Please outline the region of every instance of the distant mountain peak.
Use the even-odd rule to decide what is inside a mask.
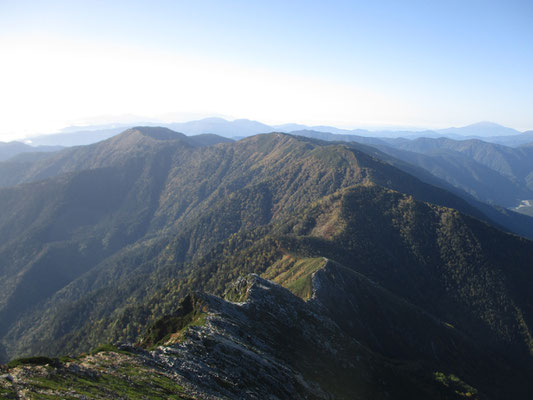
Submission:
[[[489,137],[508,136],[520,134],[520,132],[514,129],[503,126],[493,122],[487,121],[482,121],[465,126],[461,127],[455,127],[444,129],[439,130],[436,132],[443,134],[448,134],[464,136],[483,137]]]
[[[221,117],[208,117],[195,121],[187,121],[190,122],[230,122],[225,119]]]
[[[160,140],[173,140],[186,138],[186,135],[183,134],[164,127],[142,126],[138,126],[127,130],[123,133],[129,134],[137,132],[144,136],[149,137],[153,139]]]
[[[196,145],[189,143],[187,136],[183,134],[164,127],[138,126],[126,130],[119,134],[96,144],[107,151],[114,151],[119,150],[123,152],[128,152],[134,149],[137,149],[134,151],[141,151],[148,147],[163,145],[167,142],[172,143],[178,142],[194,146]]]
[[[486,121],[481,121],[476,123],[475,123],[465,126],[466,127],[477,127],[492,128],[496,127],[501,128],[511,129],[509,128],[507,128],[500,124],[494,123],[496,122]]]

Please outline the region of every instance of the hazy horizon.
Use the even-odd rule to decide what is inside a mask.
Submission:
[[[490,121],[522,131],[533,129],[533,83],[531,68],[533,57],[533,5],[526,1],[452,1],[439,4],[412,1],[399,3],[390,1],[380,3],[336,1],[325,4],[317,2],[198,2],[144,1],[89,4],[62,0],[44,2],[7,0],[0,3],[0,41],[4,62],[0,64],[1,108],[0,141],[53,132],[72,125],[89,124],[106,117],[130,115],[162,121],[172,115],[198,116],[180,121],[209,116],[223,116],[228,119],[248,118],[268,124],[301,123],[307,125],[329,125],[348,128],[393,126],[435,129]]]
[[[133,116],[128,116],[129,118],[116,117],[95,118],[93,123],[66,126],[51,132],[40,132],[33,134],[8,139],[0,142],[19,141],[28,144],[32,144],[31,139],[58,134],[64,134],[87,131],[96,131],[104,129],[122,128],[127,129],[128,127],[141,126],[148,124],[150,126],[165,126],[174,124],[189,123],[212,119],[221,119],[227,122],[246,121],[263,124],[273,128],[280,127],[286,125],[302,125],[302,129],[328,128],[327,127],[348,131],[357,130],[379,133],[388,132],[394,133],[405,132],[418,132],[429,131],[438,133],[440,131],[448,129],[458,129],[485,124],[487,124],[514,129],[491,121],[479,121],[463,126],[444,126],[436,128],[409,126],[377,125],[337,126],[330,124],[307,125],[296,122],[289,122],[278,124],[267,124],[262,121],[258,121],[245,118],[233,118],[225,116],[215,115],[202,117],[200,116],[196,119],[168,120],[158,120]],[[286,132],[296,131],[299,129],[290,129]],[[464,137],[477,136],[473,133]],[[523,132],[517,130],[518,134]],[[236,133],[235,137],[240,136]],[[266,131],[262,133],[270,133]]]
[[[533,0],[379,0],[285,1],[201,0],[0,0],[0,361],[0,398],[243,400],[259,399],[500,400],[532,398],[533,384]]]

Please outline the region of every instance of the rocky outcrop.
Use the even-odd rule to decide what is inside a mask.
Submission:
[[[17,395],[26,398],[37,398],[41,395],[80,398],[147,398],[257,399],[407,399],[502,398],[497,392],[487,396],[472,384],[477,374],[452,375],[447,367],[447,359],[456,357],[455,365],[461,365],[460,351],[474,363],[485,361],[491,366],[492,359],[483,359],[467,339],[453,329],[386,291],[365,277],[328,260],[322,268],[312,273],[312,298],[306,301],[279,285],[255,275],[240,278],[226,294],[232,301],[199,292],[184,299],[176,315],[166,317],[153,325],[138,346],[120,344],[115,348],[103,348],[93,354],[42,365],[30,365],[22,361],[5,371],[11,379],[0,379],[0,389],[6,398]],[[483,389],[491,387],[482,380],[477,380]],[[409,323],[425,329],[410,330]],[[124,387],[134,387],[133,391],[125,391]]]

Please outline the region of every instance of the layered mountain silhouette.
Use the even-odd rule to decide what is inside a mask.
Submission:
[[[292,133],[294,134],[331,141],[356,142],[370,145],[395,158],[420,167],[426,170],[449,185],[467,193],[481,201],[507,208],[515,208],[524,200],[533,199],[533,194],[531,181],[533,174],[533,156],[532,147],[527,145],[512,147],[487,142],[476,139],[462,140],[455,140],[447,138],[420,138],[412,140],[398,138],[394,139],[372,138],[338,135],[305,130]]]
[[[490,122],[481,122],[462,127],[456,127],[437,130],[408,129],[395,127],[391,127],[380,129],[346,129],[330,126],[307,126],[302,124],[290,123],[279,125],[268,125],[257,121],[245,119],[228,120],[218,117],[210,117],[198,120],[161,124],[152,122],[139,122],[135,124],[119,124],[97,125],[82,127],[68,127],[57,133],[37,136],[29,139],[35,145],[58,145],[65,146],[86,145],[107,139],[135,125],[152,126],[160,125],[188,135],[196,135],[208,133],[230,138],[237,139],[262,133],[275,132],[291,133],[297,131],[307,130],[349,137],[358,136],[370,138],[406,138],[413,139],[421,137],[437,138],[446,137],[460,140],[476,138],[513,147],[533,142],[533,134],[529,132],[522,132]]]
[[[494,398],[523,397],[529,390],[533,348],[531,291],[533,242],[514,233],[531,236],[531,218],[495,209],[435,185],[429,172],[363,144],[330,142],[278,133],[258,135],[234,142],[214,135],[190,137],[164,128],[136,127],[100,143],[68,149],[31,162],[17,175],[17,185],[0,189],[0,328],[7,359],[23,356],[77,354],[107,342],[138,343],[93,355],[105,382],[125,383],[108,365],[145,371],[152,364],[167,387],[182,387],[182,396],[201,397],[259,398],[275,389],[277,398],[364,398]],[[76,390],[75,382],[90,365],[78,358],[51,365],[45,378]],[[20,372],[29,363],[21,360],[7,371],[21,381],[4,390],[40,390]]]
[[[28,157],[28,153],[32,153],[29,156],[30,157],[34,155],[34,153],[40,153],[53,152],[61,150],[63,148],[60,146],[32,146],[16,141],[11,142],[0,142],[0,161],[4,161],[12,158],[18,155],[24,154],[27,158]]]
[[[514,129],[505,127],[501,125],[486,121],[481,122],[462,127],[456,128],[457,127],[442,129],[438,130],[437,132],[443,135],[450,134],[465,136],[488,137],[497,137],[512,136],[520,134],[520,132]]]

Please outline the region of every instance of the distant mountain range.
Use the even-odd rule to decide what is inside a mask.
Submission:
[[[214,134],[229,138],[239,138],[261,133],[267,133],[276,130],[269,126],[258,122],[245,119],[230,121],[216,117],[199,120],[180,123],[159,124],[149,123],[139,123],[138,126],[163,126],[173,130],[187,135]],[[103,125],[83,127],[78,130],[75,128],[66,128],[64,132],[54,134],[37,136],[29,139],[33,145],[48,145],[60,143],[65,146],[85,145],[95,143],[99,141],[107,139],[133,126],[134,125]]]
[[[433,137],[431,138],[445,137],[459,139],[479,138],[487,141],[514,146],[533,142],[533,132],[522,133],[513,129],[489,122],[483,122],[459,128],[451,128],[439,130],[379,130],[373,131],[362,129],[342,129],[330,126],[307,126],[299,124],[267,125],[253,120],[241,119],[230,121],[218,117],[180,123],[157,124],[188,135],[195,135],[207,133],[216,134],[220,136],[237,139],[261,133],[280,132],[289,133],[294,131],[309,130],[327,133],[367,137],[390,138],[400,137],[404,138]],[[53,145],[70,146],[91,144],[111,137],[132,126],[132,125],[118,124],[120,125],[102,125],[82,127],[70,127],[59,133],[34,137],[29,139],[33,145]],[[136,125],[153,126],[153,123],[140,123]]]
[[[510,147],[477,139],[454,140],[447,138],[419,138],[415,139],[397,138],[373,138],[351,135],[341,135],[307,130],[291,132],[292,134],[324,140],[363,143],[374,147],[391,156],[422,168],[451,185],[470,194],[480,201],[508,208],[513,208],[531,215],[533,210],[522,202],[533,199],[533,146],[525,145]]]
[[[1,368],[0,397],[32,392],[38,397],[117,397],[133,383],[137,398],[266,398],[273,393],[279,398],[486,399],[526,398],[531,391],[533,307],[531,297],[533,241],[533,218],[485,205],[431,173],[366,144],[322,140],[280,133],[258,134],[235,142],[216,135],[187,136],[163,127],[135,127],[99,143],[69,148],[14,165],[11,161],[0,163],[0,178],[10,174],[11,186],[0,189],[0,352],[3,361],[23,356],[47,355],[14,361]],[[416,142],[410,150],[428,151],[435,143]],[[487,165],[493,156],[472,155]],[[108,342],[117,344],[79,355]],[[436,145],[454,150],[454,142]],[[53,359],[66,353],[73,357]]]
[[[453,186],[468,193],[478,200],[527,213],[533,214],[527,202],[533,199],[533,168],[530,161],[533,138],[533,131],[521,132],[489,122],[483,122],[459,128],[451,128],[433,131],[384,131],[372,132],[360,129],[348,130],[327,126],[319,126],[312,129],[300,124],[288,124],[272,126],[245,119],[230,121],[220,118],[206,118],[201,120],[169,124],[172,129],[190,135],[209,134],[219,137],[232,137],[236,139],[260,133],[275,131],[284,131],[292,134],[330,141],[356,142],[376,147],[396,158],[421,167]],[[42,136],[32,139],[32,144],[42,144],[35,148],[18,142],[0,143],[0,161],[19,155],[0,167],[4,172],[0,177],[0,187],[24,181],[19,177],[25,174],[32,162],[44,157],[37,152],[58,150],[60,146],[44,146],[44,144],[61,143],[68,146],[87,144],[100,141],[114,136],[124,129],[124,125],[110,126],[102,125],[79,131],[77,127],[66,128],[64,133]]]
[[[522,132],[493,123],[485,121],[463,127],[455,128],[456,127],[450,128],[437,130],[436,132],[444,136],[449,135],[454,135],[475,137],[484,138],[488,137],[511,136],[520,134]]]
[[[0,142],[0,161],[6,160],[23,153],[44,152],[51,152],[58,151],[64,147],[56,145],[54,146],[48,146],[44,145],[36,146],[32,146],[16,141],[11,142]]]

